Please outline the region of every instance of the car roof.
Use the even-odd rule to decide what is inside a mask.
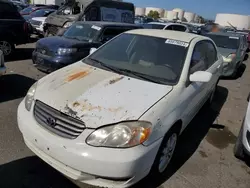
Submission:
[[[125,33],[141,35],[156,37],[170,39],[179,40],[185,42],[189,42],[195,38],[206,39],[208,39],[208,37],[206,37],[199,35],[177,31],[167,30],[149,29],[138,29],[134,30],[126,31]]]
[[[238,37],[243,36],[243,34],[234,32],[210,32],[206,34],[212,35],[225,36],[231,37],[229,36],[234,37]]]
[[[140,28],[142,27],[135,24],[128,23],[112,22],[95,21],[80,21],[76,23],[89,24],[90,24],[102,27],[109,26],[127,26]]]
[[[179,23],[167,22],[150,22],[146,24],[152,24],[161,25],[168,26],[174,24],[174,25],[178,25],[187,26],[184,24]]]

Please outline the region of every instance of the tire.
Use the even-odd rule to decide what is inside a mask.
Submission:
[[[177,126],[174,126],[167,132],[163,139],[160,147],[158,151],[151,169],[150,174],[151,174],[156,177],[157,177],[164,173],[170,163],[175,151],[179,135],[179,130]],[[174,141],[173,146],[170,151],[166,146],[171,143],[171,140]],[[165,158],[166,160],[164,165],[164,155],[167,153],[165,152],[169,152],[168,155],[169,153],[168,158],[166,154]]]
[[[13,52],[15,48],[15,45],[12,43],[7,41],[1,40],[0,41],[0,50],[3,51],[4,56],[10,56]]]
[[[244,160],[245,159],[244,148],[242,141],[243,131],[243,125],[241,128],[235,144],[234,149],[234,153],[235,157],[241,160]]]

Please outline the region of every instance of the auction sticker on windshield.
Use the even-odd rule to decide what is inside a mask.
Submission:
[[[231,36],[228,38],[233,39],[239,39],[239,37],[233,37]]]
[[[181,46],[186,47],[184,48],[188,47],[189,44],[187,42],[179,41],[180,40],[167,39],[165,42],[165,43],[170,44]]]
[[[99,31],[101,30],[101,27],[93,25],[93,26],[90,28],[95,29]]]

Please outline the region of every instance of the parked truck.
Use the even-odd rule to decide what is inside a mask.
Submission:
[[[132,3],[124,2],[117,0],[77,0],[79,1],[73,0],[68,0],[55,12],[48,16],[45,22],[44,29],[45,36],[51,36],[56,35],[63,32],[76,21],[104,21],[117,22],[130,23],[134,23],[135,12],[134,11],[135,7]]]

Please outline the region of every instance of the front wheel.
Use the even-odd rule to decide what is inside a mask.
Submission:
[[[176,148],[178,137],[178,130],[174,128],[172,128],[165,136],[162,142],[155,159],[154,163],[152,167],[151,172],[154,175],[159,175],[165,172],[174,154]]]
[[[241,128],[235,144],[234,149],[234,153],[235,157],[241,160],[244,160],[245,154],[244,156],[243,142],[242,144],[243,129],[243,125]]]
[[[4,56],[9,56],[13,52],[15,48],[14,44],[10,43],[12,42],[5,41],[1,40],[3,41],[0,41],[0,50],[3,52]]]

